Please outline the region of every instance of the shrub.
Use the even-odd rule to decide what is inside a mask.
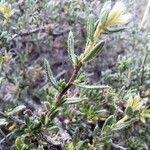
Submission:
[[[0,132],[4,137],[0,140],[0,144],[9,141],[12,149],[24,150],[27,149],[54,149],[75,150],[90,149],[88,150],[105,149],[127,149],[123,147],[127,145],[131,149],[136,149],[143,146],[139,143],[141,139],[134,139],[130,133],[140,134],[135,130],[139,129],[140,124],[145,125],[146,130],[141,132],[144,138],[149,135],[146,132],[148,129],[146,122],[150,117],[150,111],[147,105],[149,94],[149,67],[148,63],[149,57],[147,50],[140,61],[136,59],[137,53],[135,56],[130,54],[120,58],[112,72],[102,76],[102,82],[105,84],[98,84],[90,85],[90,82],[84,70],[84,66],[92,60],[96,59],[97,55],[102,53],[102,50],[111,44],[106,40],[99,40],[102,33],[113,33],[120,32],[125,29],[123,25],[129,22],[131,15],[125,11],[126,9],[123,3],[119,1],[112,6],[111,2],[107,1],[101,10],[100,16],[97,21],[93,14],[88,15],[86,29],[87,31],[86,44],[85,48],[80,55],[75,53],[75,39],[72,31],[69,32],[67,44],[68,54],[72,68],[70,72],[72,73],[68,81],[62,78],[58,79],[55,77],[48,60],[44,58],[42,62],[44,69],[36,63],[29,67],[29,63],[33,63],[28,61],[29,53],[25,51],[20,52],[16,51],[19,60],[15,60],[11,52],[4,50],[1,55],[0,59],[1,65],[1,76],[0,80],[1,86],[1,97],[6,101],[11,101],[10,110],[8,106],[0,111]],[[5,3],[1,3],[1,12],[3,17],[2,26],[6,27],[12,14],[11,7]],[[10,35],[6,32],[3,36],[3,45],[18,35]],[[124,142],[122,146],[116,143],[124,141],[125,136],[133,139],[130,141]],[[75,4],[70,2],[65,2],[65,11],[70,11],[68,6]],[[70,17],[69,23],[74,20],[75,15],[73,11]],[[27,6],[34,5],[36,1],[28,1]],[[32,18],[38,25],[39,18]],[[32,33],[37,32],[40,28],[29,31]],[[21,32],[20,35],[28,35],[28,32]],[[34,108],[32,100],[36,101],[36,105]],[[33,11],[30,7],[29,14]],[[139,52],[140,57],[142,52]],[[20,26],[19,22],[17,25]]]

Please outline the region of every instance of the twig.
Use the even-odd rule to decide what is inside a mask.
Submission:
[[[56,80],[60,78],[60,77],[66,73],[66,70],[64,70],[58,74],[55,78]]]
[[[146,53],[144,59],[142,63],[141,70],[142,68],[141,73],[140,82],[140,86],[142,86],[144,82],[144,77],[145,69],[145,65],[148,55],[148,53]],[[140,90],[140,95],[141,93],[141,88]]]
[[[64,88],[65,89],[61,91],[58,95],[56,101],[57,106],[59,106],[60,102],[61,103],[63,95],[66,93],[71,86],[73,81],[75,80],[82,65],[83,64],[79,64],[79,66],[75,66],[73,73],[68,83],[67,82],[67,86]]]
[[[53,140],[51,137],[45,136],[45,135],[41,133],[40,135],[41,135],[43,140],[50,145],[52,145],[56,147],[60,147],[61,146],[59,142],[58,144],[58,142]]]
[[[6,136],[2,130],[0,128],[0,132],[3,137],[5,137]]]
[[[12,116],[9,116],[4,113],[0,111],[0,116],[1,116],[14,122],[18,125],[20,125],[18,126],[22,125],[26,123],[24,122],[23,121]]]
[[[12,132],[11,132],[5,136],[1,141],[0,139],[0,145],[8,138],[14,133]]]
[[[127,148],[125,148],[117,144],[113,143],[111,143],[111,146],[117,150],[127,150]]]
[[[48,87],[49,83],[47,80],[44,84],[43,82],[43,85],[36,90],[39,91],[37,90],[41,91],[45,88]],[[56,75],[55,79],[57,80],[61,78],[60,77],[64,75],[66,72],[66,70],[64,70],[61,72],[57,75]]]
[[[146,18],[148,15],[148,14],[150,7],[150,0],[148,0],[148,3],[145,10],[142,20],[140,26],[140,30],[144,25],[143,26],[144,22],[145,24]]]
[[[47,31],[48,31],[49,27],[50,29],[50,34],[55,37],[60,36],[64,34],[70,30],[66,30],[59,32],[61,33],[53,33],[51,28],[50,25],[46,25],[41,27],[40,27],[29,30],[22,30],[13,37],[14,38],[18,37],[19,36],[26,36],[37,33],[37,32],[44,31],[42,32]]]
[[[66,142],[67,141],[71,140],[71,136],[70,135],[66,129],[64,129],[63,124],[59,118],[56,118],[55,121],[56,125],[58,126],[60,135],[63,140],[64,138]]]

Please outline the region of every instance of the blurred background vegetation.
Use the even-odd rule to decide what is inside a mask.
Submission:
[[[77,54],[81,53],[85,46],[86,34],[86,26],[87,16],[89,16],[92,12],[97,20],[99,17],[100,11],[105,0],[8,0],[7,3],[10,4],[13,11],[12,15],[5,25],[2,18],[0,25],[0,104],[1,102],[0,110],[4,111],[24,103],[31,110],[41,109],[42,103],[48,97],[41,97],[44,91],[48,86],[48,84],[43,66],[43,58],[47,58],[53,70],[55,78],[68,80],[72,72],[71,65],[68,60],[67,51],[67,37],[70,30],[74,31],[75,41],[75,50]],[[99,83],[111,86],[113,90],[112,90],[111,94],[107,94],[107,91],[99,92],[80,89],[72,91],[71,95],[76,95],[80,92],[81,95],[89,98],[88,103],[84,104],[78,108],[71,107],[63,110],[63,115],[60,120],[72,122],[70,124],[74,125],[71,119],[75,119],[79,126],[84,127],[83,122],[88,126],[90,125],[86,122],[93,122],[102,115],[97,112],[100,108],[108,110],[104,118],[99,119],[99,124],[103,124],[103,119],[109,116],[114,109],[114,103],[120,107],[120,109],[124,111],[127,99],[131,96],[139,93],[144,100],[145,104],[149,109],[150,105],[150,48],[150,27],[149,22],[150,16],[147,15],[143,24],[140,26],[149,0],[135,1],[137,0],[122,0],[127,6],[128,11],[132,14],[132,19],[130,23],[125,26],[125,30],[115,33],[104,32],[101,38],[108,40],[101,55],[97,56],[92,62],[83,67],[83,72],[80,76],[81,81],[95,84]],[[139,122],[120,132],[116,132],[113,136],[114,143],[118,143],[130,150],[148,150],[150,146],[150,132],[149,119],[146,124]],[[80,115],[74,118],[75,110],[79,110],[83,113],[82,123],[79,121]],[[3,144],[0,148],[2,150],[7,146],[9,147],[9,144]],[[89,131],[82,131],[83,133],[80,138],[84,139],[84,133]],[[53,89],[50,89],[50,93],[53,97]],[[88,109],[93,109],[93,112],[88,113]],[[68,115],[72,112],[72,116]],[[112,0],[113,3],[117,1]],[[100,99],[102,103],[100,104]]]

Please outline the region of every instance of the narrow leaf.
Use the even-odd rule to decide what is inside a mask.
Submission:
[[[75,132],[73,136],[73,142],[72,140],[73,144],[73,145],[75,148],[78,142],[79,130],[77,127],[75,130]]]
[[[105,30],[107,34],[108,33],[114,33],[122,31],[126,29],[126,27],[121,27],[119,28],[108,28]]]
[[[110,0],[105,2],[100,14],[100,23],[103,25],[105,25],[105,21],[106,22],[111,9],[111,1]]]
[[[73,97],[72,98],[68,98],[66,99],[64,104],[74,104],[79,103],[83,101],[87,100],[87,98],[83,98]]]
[[[7,124],[6,119],[0,119],[0,126],[7,125],[8,123]]]
[[[97,111],[94,113],[98,114],[102,114],[102,115],[106,114],[107,110],[104,109],[102,110]]]
[[[119,124],[121,125],[115,128],[112,128],[112,131],[118,131],[128,127],[130,124],[125,123],[121,123],[123,124]]]
[[[83,140],[85,141],[79,141],[76,147],[76,150],[83,150],[85,145],[89,144],[88,143],[88,140]]]
[[[57,109],[51,113],[50,118],[52,120],[56,117],[59,111],[59,109]]]
[[[94,33],[95,29],[94,24],[94,17],[91,13],[88,18],[87,25],[87,35],[88,41],[89,41],[93,42],[94,40]]]
[[[132,107],[127,107],[125,111],[125,114],[130,117],[133,116],[134,112],[133,113]]]
[[[25,109],[27,107],[25,105],[21,105],[17,107],[12,110],[13,111],[7,112],[7,115],[13,115]]]
[[[100,19],[98,19],[94,24],[94,29],[96,29],[100,22]]]
[[[58,126],[52,126],[47,129],[49,132],[50,132],[54,130],[58,129]]]
[[[74,53],[74,38],[73,33],[74,32],[70,31],[68,37],[68,52],[70,59],[73,64],[76,64],[76,55]]]
[[[30,125],[30,119],[27,113],[26,115],[25,113],[24,117],[25,123],[28,125]]]
[[[18,137],[15,142],[16,146],[18,150],[22,150],[23,141]]]
[[[136,118],[134,118],[128,121],[124,122],[123,122],[118,125],[117,126],[117,127],[112,128],[112,131],[116,131],[121,130],[125,128],[126,128],[133,123],[134,123],[139,119]]]
[[[0,77],[0,87],[2,85],[3,81],[4,78],[2,77]]]
[[[94,50],[92,50],[83,58],[82,62],[87,62],[91,60],[99,54],[97,53],[100,53],[105,43],[105,41],[101,41],[92,49]]]
[[[109,126],[112,125],[112,124],[114,120],[114,115],[112,115],[108,117],[105,122],[102,128],[101,132],[102,132],[106,129],[104,128],[109,125]]]
[[[44,121],[45,126],[49,126],[48,125],[50,121],[49,117],[48,116],[47,114],[45,117],[45,123]]]
[[[77,86],[81,88],[90,89],[105,89],[110,88],[110,86],[100,85],[90,85],[78,84],[74,84]]]
[[[58,90],[58,86],[56,81],[54,77],[53,78],[53,74],[49,64],[47,60],[45,58],[44,62],[44,66],[47,76],[48,80],[54,88]]]
[[[47,110],[49,111],[51,108],[51,104],[47,101],[44,102],[44,103]]]
[[[100,141],[100,142],[109,144],[112,140],[111,141],[112,137],[111,135],[106,135],[108,136],[105,136],[99,139]]]
[[[93,139],[96,139],[97,134],[100,130],[99,126],[97,125],[96,125],[93,132]]]

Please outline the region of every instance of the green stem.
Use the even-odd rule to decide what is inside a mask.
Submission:
[[[64,95],[69,89],[72,85],[72,84],[78,75],[78,73],[82,65],[81,63],[77,66],[75,66],[71,77],[70,78],[70,79],[66,86],[58,95],[56,100],[56,104],[58,107],[60,103],[61,105],[62,99],[62,98]]]

